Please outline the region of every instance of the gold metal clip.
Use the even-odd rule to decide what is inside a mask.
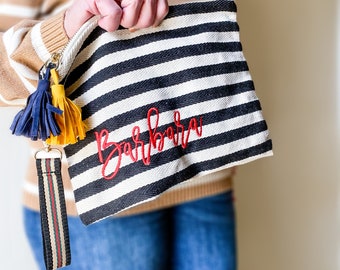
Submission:
[[[54,158],[58,158],[62,159],[62,151],[57,148],[52,148],[51,145],[48,144],[44,142],[44,148],[39,149],[34,155],[35,159],[41,159]]]

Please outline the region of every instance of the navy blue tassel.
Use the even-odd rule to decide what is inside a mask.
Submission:
[[[20,111],[16,115],[10,128],[13,134],[20,136],[20,135],[31,138],[32,140],[36,140],[41,139],[45,141],[52,133],[55,137],[60,134],[60,130],[58,126],[54,117],[54,114],[62,114],[61,110],[53,106],[52,105],[52,100],[50,90],[50,68],[46,68],[46,70],[39,80],[37,90],[28,97],[26,107]]]

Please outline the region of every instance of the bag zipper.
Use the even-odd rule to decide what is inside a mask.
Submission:
[[[69,71],[74,59],[80,48],[85,40],[93,30],[97,27],[98,23],[98,16],[94,16],[82,25],[82,26],[67,43],[61,51],[57,52],[51,54],[50,59],[46,61],[46,62],[42,68],[43,69],[52,64],[54,65],[58,71],[59,76],[60,80],[63,80]]]

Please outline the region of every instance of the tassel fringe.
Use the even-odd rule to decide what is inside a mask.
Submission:
[[[64,113],[55,115],[55,118],[61,132],[57,135],[51,135],[49,139],[46,140],[47,143],[51,145],[60,145],[73,144],[80,140],[85,139],[85,125],[82,120],[81,109],[68,98],[65,95],[65,90],[63,85],[59,83],[59,77],[56,69],[51,69],[51,74],[52,80],[54,84],[51,86],[52,96],[52,105],[62,111]]]
[[[62,110],[57,108],[52,105],[52,100],[51,95],[49,90],[50,88],[50,70],[51,69],[47,68],[45,73],[39,81],[38,84],[37,90],[28,97],[27,103],[25,108],[18,112],[14,119],[10,128],[13,134],[20,136],[21,135],[29,138],[33,140],[37,140],[40,139],[45,140],[51,136],[58,136],[61,132],[61,131],[56,121],[55,116],[62,115]]]

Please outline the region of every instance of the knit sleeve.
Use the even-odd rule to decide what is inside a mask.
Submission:
[[[41,67],[50,57],[52,53],[60,51],[66,45],[69,40],[63,27],[64,15],[63,11],[43,21],[33,20],[24,20],[14,26],[5,32],[0,34],[0,101],[1,105],[23,105],[27,96],[35,90],[37,84],[38,72]]]

